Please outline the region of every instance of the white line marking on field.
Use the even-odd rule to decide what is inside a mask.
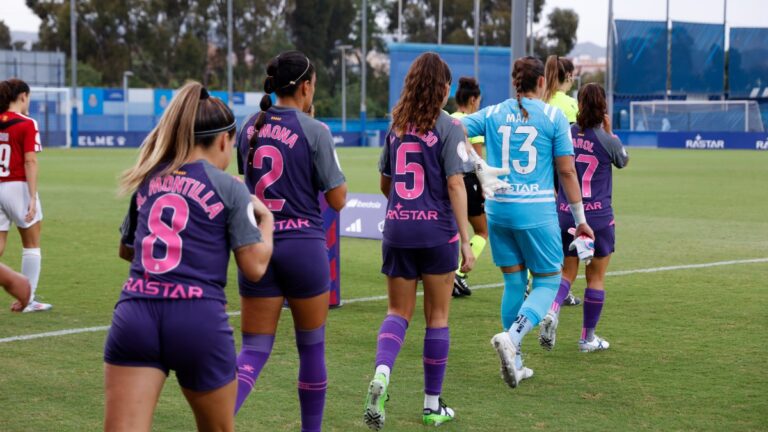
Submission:
[[[606,276],[621,276],[633,274],[652,273],[681,270],[716,267],[720,266],[757,263],[768,263],[768,258],[754,258],[756,259],[735,260],[696,264],[670,266],[640,269],[607,272]],[[31,340],[35,339],[53,337],[75,334],[106,331],[109,329],[109,325],[93,327],[70,329],[41,333],[0,338],[0,343]],[[386,295],[365,297],[349,299],[342,302],[342,305],[383,300],[387,299]],[[504,283],[495,283],[491,284],[477,285],[472,287],[473,290],[488,289],[502,287]],[[230,316],[239,316],[241,311],[234,311],[229,313]],[[422,296],[424,292],[418,292],[417,295]],[[578,277],[583,279],[583,274]]]

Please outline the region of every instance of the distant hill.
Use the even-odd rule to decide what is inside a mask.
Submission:
[[[577,43],[573,50],[569,53],[567,57],[576,57],[584,55],[587,55],[595,59],[606,56],[606,48],[591,42],[586,42],[582,43]]]
[[[20,41],[24,41],[26,44],[26,49],[31,49],[32,44],[36,43],[39,40],[37,32],[17,31],[11,31],[11,38],[12,42]]]

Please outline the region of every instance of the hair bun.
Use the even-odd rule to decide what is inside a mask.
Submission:
[[[260,107],[261,111],[267,111],[272,105],[272,100],[270,95],[269,94],[265,94],[262,98],[260,102]]]
[[[464,88],[473,89],[479,87],[478,83],[476,79],[472,77],[461,77],[459,80],[459,86]]]

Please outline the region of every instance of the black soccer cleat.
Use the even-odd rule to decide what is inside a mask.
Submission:
[[[466,277],[462,277],[457,274],[455,274],[452,296],[454,297],[471,296],[472,292],[469,286],[466,281]]]

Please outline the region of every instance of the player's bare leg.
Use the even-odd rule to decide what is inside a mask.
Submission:
[[[0,231],[0,256],[1,258],[4,253],[4,251],[7,243],[7,239],[8,231]]]
[[[15,312],[19,312],[23,310],[29,302],[31,289],[28,279],[24,276],[16,272],[12,269],[4,264],[0,263],[0,286],[3,286],[8,293],[16,299],[11,306],[11,310]]]
[[[165,373],[159,369],[150,367],[128,367],[105,364],[105,411],[104,432],[147,432],[151,431],[153,413],[166,378]]]
[[[232,380],[231,382],[217,389],[210,391],[200,392],[182,388],[182,391],[193,411],[195,416],[197,428],[199,432],[229,432],[234,431],[234,410],[237,391],[237,380]]]

